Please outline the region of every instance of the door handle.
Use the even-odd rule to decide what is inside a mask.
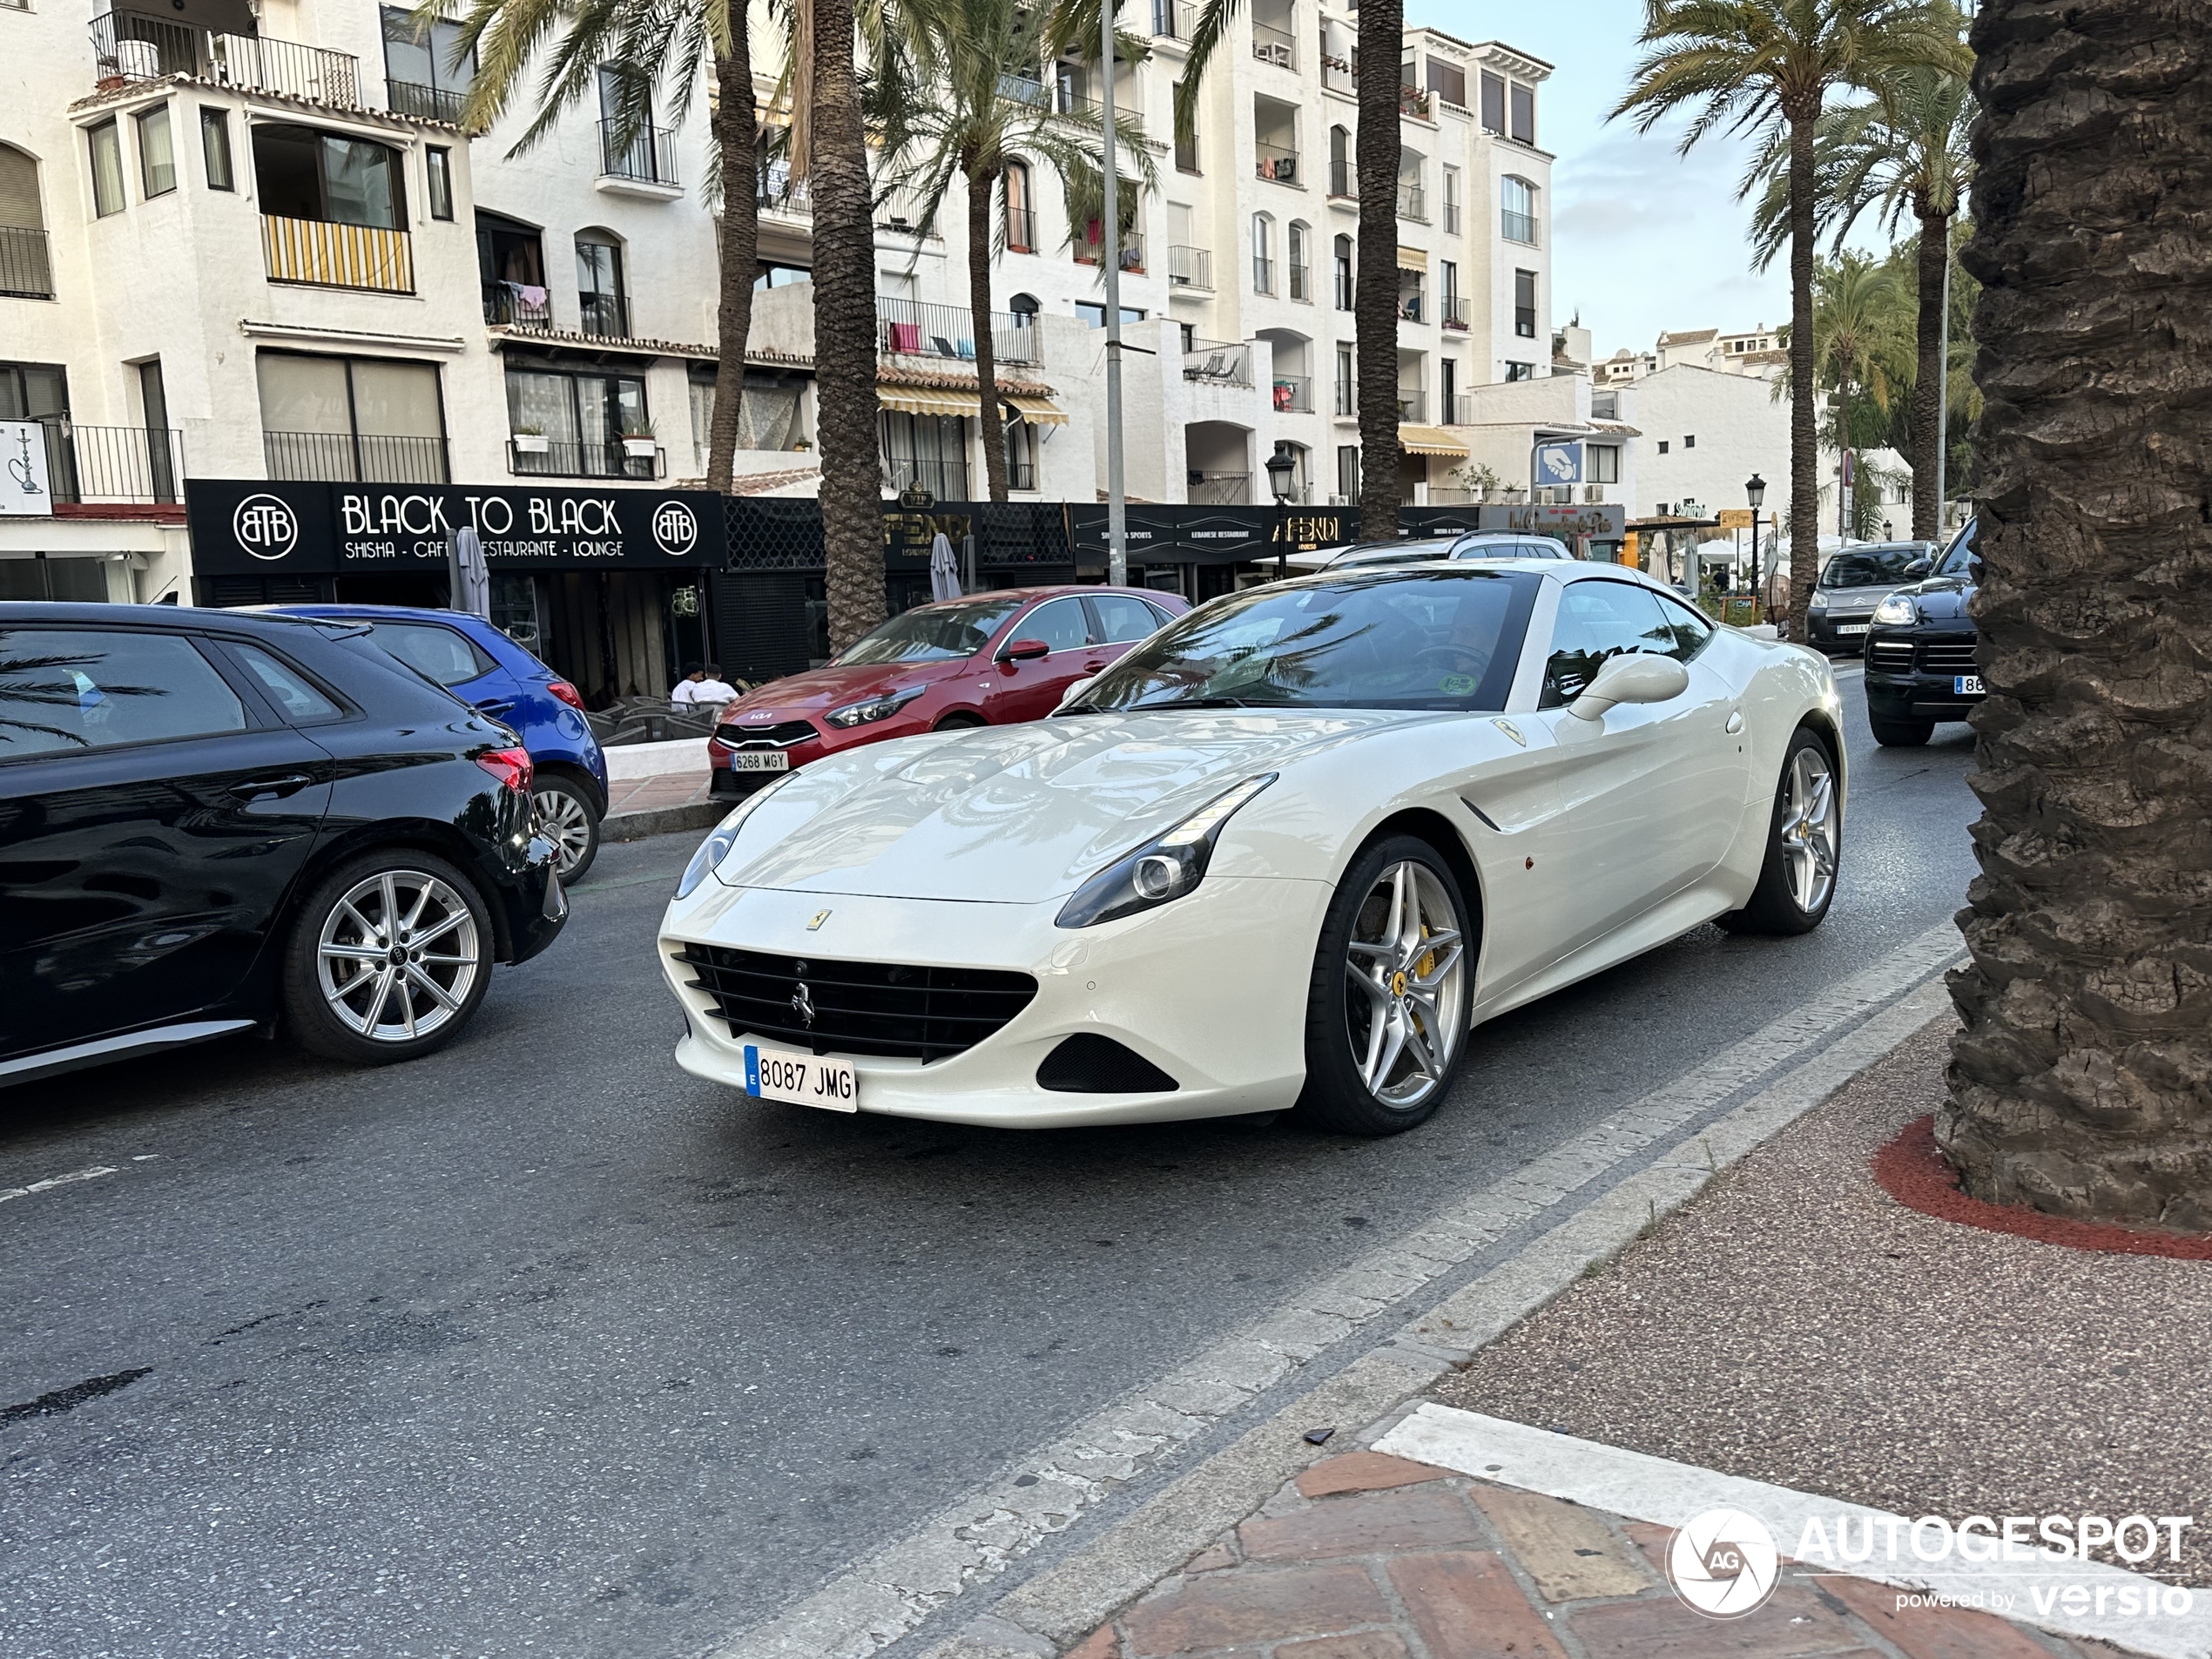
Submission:
[[[292,773],[242,781],[231,786],[229,792],[239,799],[249,799],[262,796],[287,796],[309,786],[313,780],[307,774]]]
[[[478,702],[473,705],[476,710],[496,717],[505,715],[516,706],[514,700],[493,698]]]
[[[1106,661],[1100,659],[1087,661],[1085,664],[1085,672],[1092,674],[1100,672],[1109,665]]]
[[[1743,732],[1744,722],[1741,711],[1731,711],[1724,725],[1724,732],[1729,735],[1735,735]]]

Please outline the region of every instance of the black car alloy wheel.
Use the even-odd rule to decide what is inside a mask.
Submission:
[[[449,863],[413,849],[395,849],[352,860],[321,882],[301,914],[287,958],[285,995],[294,1031],[305,1046],[328,1057],[372,1063],[410,1058],[443,1046],[464,1026],[486,993],[495,946],[489,916],[472,883]]]

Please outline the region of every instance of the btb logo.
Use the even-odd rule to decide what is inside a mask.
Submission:
[[[300,528],[296,514],[285,502],[267,494],[256,494],[242,500],[233,512],[233,535],[241,548],[253,557],[266,561],[280,560],[293,551],[298,542]]]
[[[651,534],[663,551],[672,556],[681,556],[693,550],[698,536],[698,521],[690,508],[680,502],[668,502],[656,509],[651,521]]]
[[[1770,1596],[1778,1577],[1778,1551],[1771,1534],[1761,1521],[1742,1512],[1725,1508],[1703,1513],[1674,1534],[1667,1555],[1668,1575],[1676,1593],[1693,1609],[1713,1618],[1731,1619],[1753,1612]]]

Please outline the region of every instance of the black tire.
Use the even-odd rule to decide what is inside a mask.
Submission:
[[[542,832],[554,840],[559,851],[557,875],[564,887],[575,884],[589,871],[600,847],[602,815],[592,794],[582,785],[558,773],[538,773],[532,782],[532,804],[535,817]]]
[[[1331,901],[1315,951],[1305,1033],[1306,1081],[1296,1109],[1305,1120],[1339,1133],[1370,1136],[1399,1134],[1427,1120],[1446,1098],[1467,1049],[1475,942],[1467,903],[1450,867],[1427,841],[1399,834],[1377,842],[1354,860]],[[1389,964],[1390,980],[1380,977],[1387,959],[1354,941],[1378,934],[1374,901],[1379,894],[1386,911],[1392,873],[1401,867],[1417,867],[1426,878],[1427,892],[1414,894],[1423,913],[1433,905],[1449,907],[1450,927],[1429,927],[1427,916],[1417,912],[1400,937],[1417,928],[1420,940],[1457,934],[1458,954],[1440,964],[1426,957]],[[1409,1043],[1395,1060],[1385,1062],[1380,1088],[1372,1088],[1354,1045],[1374,1036],[1375,1022],[1392,1018],[1392,1005],[1418,1038],[1432,1021],[1449,1046],[1440,1067],[1426,1043],[1420,1049],[1432,1063],[1423,1068]],[[1425,979],[1441,990],[1423,1008],[1405,996]],[[1363,990],[1352,963],[1355,950],[1375,967],[1366,973],[1373,985]],[[1392,1079],[1403,1076],[1399,1093],[1418,1087],[1419,1093],[1393,1102]],[[1388,1035],[1367,1053],[1379,1057],[1387,1049]]]
[[[449,862],[415,848],[396,847],[367,853],[345,862],[318,883],[300,911],[284,953],[282,989],[288,1028],[303,1048],[327,1058],[369,1066],[415,1059],[446,1046],[466,1027],[489,988],[496,948],[489,914],[474,884]],[[384,929],[386,876],[401,927],[397,942],[417,972],[402,978],[388,955],[380,962],[371,952],[391,950],[391,934]],[[404,1021],[390,1018],[392,992],[404,989],[407,1014],[421,1029],[408,1036]],[[455,1006],[446,1008],[417,981],[427,978]],[[413,932],[428,944],[412,941],[405,925],[411,913],[421,918]],[[381,1004],[371,979],[391,975]],[[333,950],[330,980],[324,979],[326,941]],[[419,910],[414,902],[428,884],[430,891]],[[464,956],[466,970],[448,960]],[[366,1023],[373,1016],[378,1035]]]
[[[1718,918],[1719,925],[1730,933],[1780,935],[1803,934],[1817,927],[1832,904],[1840,860],[1842,818],[1834,800],[1836,760],[1829,744],[1811,728],[1800,726],[1793,735],[1778,773],[1763,864],[1757,886],[1745,907]],[[1803,903],[1792,874],[1804,872],[1803,859],[1810,855],[1817,865],[1818,851],[1809,837],[1792,843],[1789,835],[1792,816],[1791,785],[1801,756],[1810,752],[1829,780],[1830,792],[1826,817],[1828,876],[1812,904]]]
[[[981,715],[968,711],[956,711],[943,717],[933,729],[941,732],[981,728],[988,722]]]
[[[1871,730],[1877,743],[1885,746],[1919,746],[1930,742],[1934,727],[1933,721],[1890,720],[1870,713],[1869,719]]]

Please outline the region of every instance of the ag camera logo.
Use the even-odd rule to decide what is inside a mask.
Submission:
[[[682,556],[692,551],[697,543],[699,531],[696,516],[688,506],[679,502],[668,502],[656,509],[651,521],[651,529],[657,544],[670,556]]]
[[[256,494],[241,500],[234,509],[233,522],[234,539],[247,554],[258,559],[274,562],[287,556],[297,545],[300,531],[298,516],[287,502],[268,494]]]
[[[1769,1599],[1778,1580],[1779,1552],[1771,1534],[1758,1519],[1737,1510],[1723,1508],[1702,1513],[1675,1533],[1667,1553],[1668,1576],[1678,1596],[1695,1611],[1716,1619],[1735,1619],[1753,1612]]]

